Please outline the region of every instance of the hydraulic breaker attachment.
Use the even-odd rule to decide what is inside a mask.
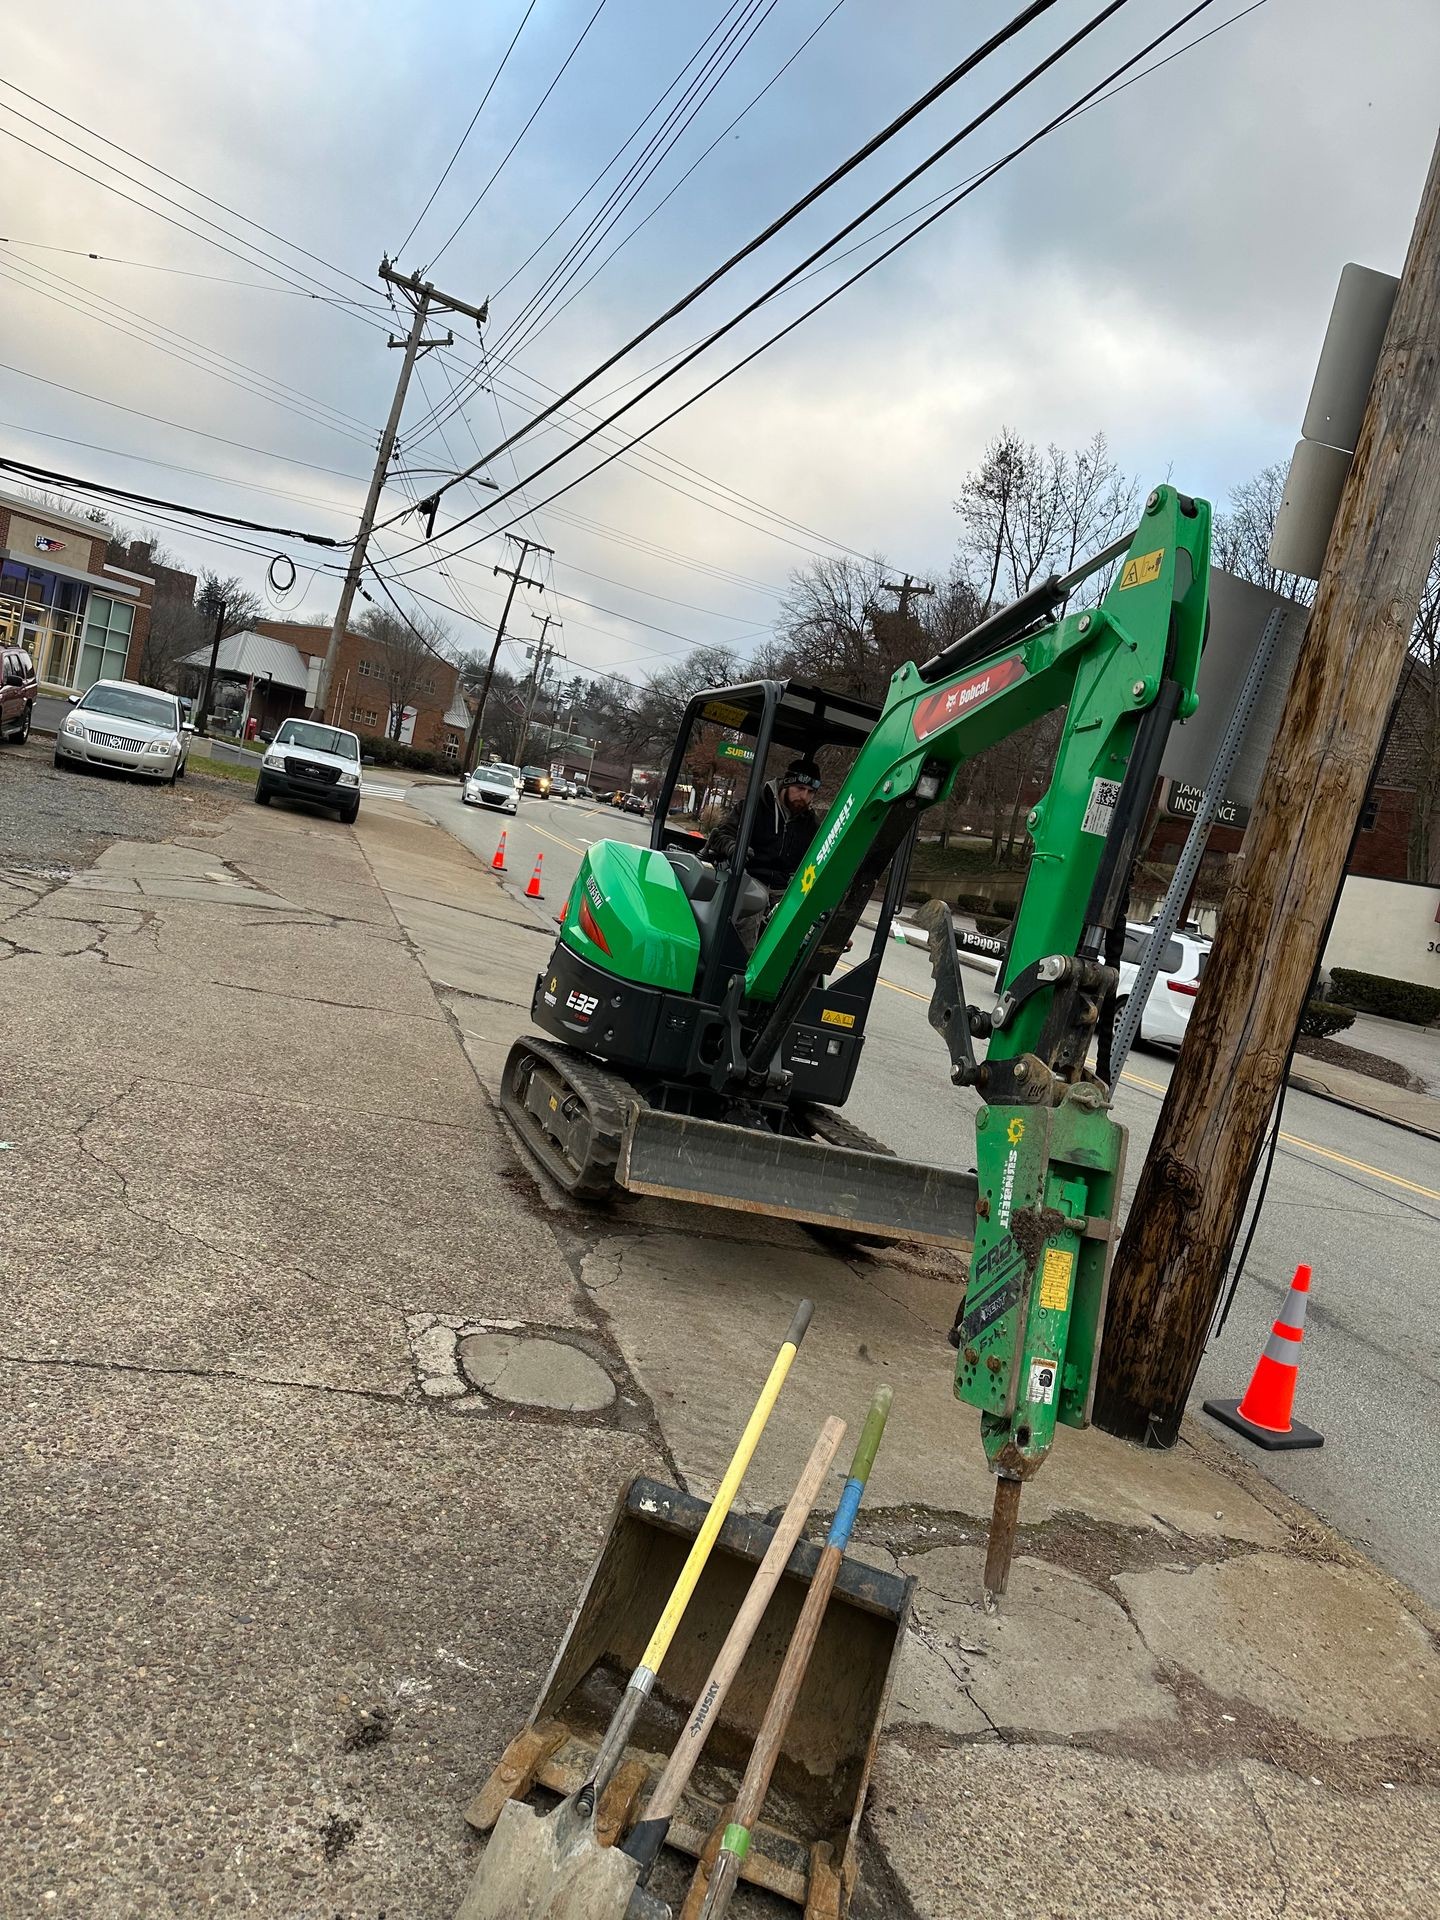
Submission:
[[[957,1346],[956,1392],[981,1412],[982,1443],[998,1480],[987,1595],[1004,1593],[1020,1484],[1035,1473],[1052,1445],[1057,1422],[1079,1427],[1089,1423],[1112,1249],[1112,1228],[1124,1165],[1125,1131],[1110,1118],[1104,1087],[1084,1081],[1066,1088],[1058,1106],[991,1105],[977,1115],[978,1218],[992,1237],[982,1252],[980,1234],[967,1292],[950,1339]]]

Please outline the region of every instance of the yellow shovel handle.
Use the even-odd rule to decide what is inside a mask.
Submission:
[[[658,1670],[693,1593],[799,1348],[813,1311],[813,1302],[803,1299],[796,1312],[795,1317],[674,1588],[639,1664],[653,1675]]]

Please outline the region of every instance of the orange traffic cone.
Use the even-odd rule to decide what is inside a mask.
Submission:
[[[537,856],[534,869],[525,889],[525,896],[531,898],[543,898],[540,882],[543,859],[543,852]]]
[[[1242,1400],[1204,1401],[1204,1409],[1215,1418],[1269,1451],[1323,1446],[1323,1435],[1291,1419],[1311,1275],[1309,1265],[1297,1266],[1282,1313],[1276,1321]]]
[[[503,830],[491,865],[492,869],[498,871],[505,871],[506,832]]]

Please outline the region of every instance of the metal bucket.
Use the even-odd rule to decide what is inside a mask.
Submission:
[[[915,1581],[848,1560],[843,1564],[788,1731],[763,1818],[754,1832],[742,1877],[804,1908],[812,1920],[845,1914],[855,1882],[856,1839]],[[508,1798],[571,1794],[584,1782],[607,1724],[705,1516],[707,1503],[642,1476],[628,1484],[531,1715],[466,1813],[470,1825],[488,1832]],[[596,1822],[607,1844],[621,1839],[639,1813],[703,1687],[711,1666],[773,1531],[760,1520],[731,1514],[723,1528]],[[668,1838],[668,1845],[697,1858],[724,1824],[821,1550],[803,1540],[794,1552],[711,1734]]]

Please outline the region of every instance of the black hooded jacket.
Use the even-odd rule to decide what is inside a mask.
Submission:
[[[798,814],[790,814],[782,805],[775,781],[768,781],[762,791],[750,847],[744,863],[751,874],[773,891],[788,885],[815,836],[819,821],[813,809],[807,806]],[[732,807],[706,838],[702,851],[704,859],[731,864],[738,839],[743,802]]]

